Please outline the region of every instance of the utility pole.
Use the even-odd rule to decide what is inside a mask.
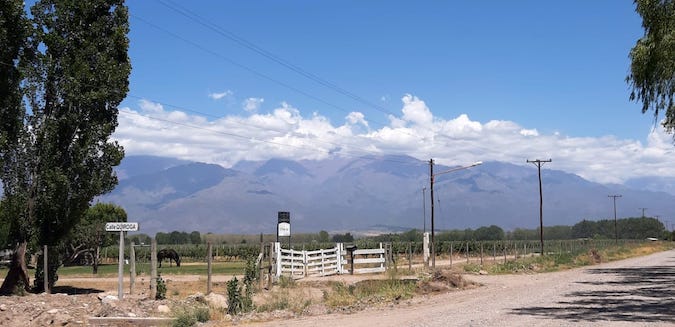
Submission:
[[[425,197],[426,187],[423,187],[422,191],[423,199],[423,236],[425,232],[426,234],[426,202]]]
[[[615,235],[615,244],[618,244],[618,235],[617,222],[616,203],[616,198],[622,197],[622,195],[609,195],[607,196],[613,198],[614,215],[614,219],[615,225],[614,223]]]
[[[647,208],[637,208],[642,210],[642,218],[645,218],[645,213],[646,209],[649,209]]]
[[[525,160],[529,163],[533,163],[538,169],[539,186],[540,204],[540,236],[541,254],[543,257],[544,253],[543,229],[543,196],[542,187],[541,170],[541,166],[545,163],[549,163],[553,161],[551,159],[543,160],[538,159],[536,160]]]
[[[435,268],[435,245],[434,241],[435,241],[434,237],[435,233],[434,224],[434,190],[433,192],[434,178],[433,167],[434,163],[433,159],[429,159],[430,175],[430,188],[431,208],[430,206],[431,214],[431,245],[430,247],[432,259],[432,268],[436,269]]]
[[[435,235],[434,214],[434,197],[433,188],[435,175],[445,174],[477,166],[482,164],[482,161],[478,161],[470,165],[466,166],[462,166],[439,172],[434,175],[433,167],[434,163],[433,159],[429,159],[430,175],[430,179],[431,215],[431,246],[432,266],[435,270],[435,252],[434,239]],[[440,205],[440,199],[439,202]]]

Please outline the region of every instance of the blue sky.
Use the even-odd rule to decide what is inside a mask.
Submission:
[[[423,159],[434,157],[447,164],[493,160],[520,162],[537,157],[553,159],[557,167],[600,182],[621,182],[629,178],[657,174],[675,176],[669,161],[673,146],[670,137],[658,129],[652,132],[654,116],[640,113],[640,105],[628,101],[629,89],[624,79],[629,69],[628,51],[643,32],[632,1],[449,1],[417,2],[383,1],[209,1],[129,0],[131,18],[130,55],[133,67],[129,96],[123,105],[117,137],[130,154],[167,155],[231,165],[240,160],[262,160],[274,155],[317,160],[332,152],[408,154]],[[269,58],[279,59],[353,95],[349,96],[292,71]],[[253,45],[267,57],[249,49]]]

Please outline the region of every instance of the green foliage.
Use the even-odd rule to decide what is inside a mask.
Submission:
[[[616,220],[616,233],[618,233],[618,238],[623,239],[644,239],[648,237],[654,237],[658,238],[662,236],[665,230],[665,226],[655,218],[645,217],[639,218],[625,218]],[[609,220],[590,221],[584,220],[572,226],[572,237],[577,238],[615,239],[615,220]]]
[[[332,283],[332,290],[324,293],[324,299],[327,305],[331,307],[342,307],[351,306],[360,303],[383,303],[411,298],[414,294],[416,287],[416,281],[412,280],[389,279],[383,280],[365,280],[348,286],[340,282]]]
[[[160,277],[162,276],[158,274],[156,285],[157,290],[155,298],[157,300],[161,300],[166,299],[166,297],[167,287],[165,281]]]
[[[228,302],[228,313],[234,315],[245,312],[249,312],[254,309],[253,302],[252,298],[253,288],[252,284],[244,282],[243,285],[239,285],[239,281],[235,276],[233,279],[227,282]]]
[[[340,243],[350,243],[354,241],[354,238],[352,234],[348,232],[344,234],[337,234],[333,235],[332,240],[333,242]]]
[[[234,315],[240,313],[242,310],[241,296],[242,298],[241,289],[239,285],[239,282],[235,276],[234,278],[227,282],[228,306],[228,314]]]
[[[127,222],[127,213],[122,207],[108,203],[97,203],[86,211],[80,222],[71,232],[69,237],[65,239],[63,258],[66,265],[83,263],[83,256],[88,255],[94,260],[91,262],[95,273],[98,265],[97,248],[112,245],[117,243],[119,238],[117,233],[110,233],[105,231],[105,226],[106,222]]]
[[[473,234],[473,239],[481,241],[484,240],[500,240],[504,239],[505,235],[503,229],[495,225],[492,225],[488,227],[481,227],[475,230]]]
[[[630,71],[626,79],[631,88],[630,99],[641,103],[643,113],[653,109],[655,120],[665,110],[665,119],[662,125],[671,133],[675,127],[675,104],[674,100],[675,90],[675,0],[635,0],[636,6],[636,11],[643,19],[642,23],[645,33],[636,43],[630,52],[631,64]]]
[[[259,270],[257,269],[256,262],[256,258],[254,257],[249,257],[246,262],[244,278],[244,284],[248,286],[249,285],[253,285],[259,278]]]
[[[19,280],[12,293],[12,295],[23,296],[24,296],[27,294],[25,288],[25,286],[22,280]]]
[[[12,80],[10,96],[6,103],[2,94],[3,103],[0,107],[0,156],[4,196],[11,204],[10,238],[14,241],[35,246],[42,245],[57,246],[79,222],[92,199],[113,189],[118,182],[112,167],[119,164],[124,154],[121,145],[109,140],[117,125],[118,104],[126,97],[131,66],[127,55],[129,26],[127,9],[121,0],[72,1],[68,0],[42,0],[32,4],[29,24],[34,28],[25,28],[28,21],[15,22],[18,29],[11,39],[9,52],[2,54],[3,68],[8,62],[16,64],[7,76],[14,77],[13,73],[20,73],[21,77]],[[14,49],[19,49],[17,58],[5,58],[5,54],[14,53]],[[51,284],[56,278],[50,267],[48,274]],[[23,10],[22,2],[4,2],[2,6],[19,4]],[[6,76],[4,70],[0,78],[5,81]],[[8,17],[13,17],[14,11],[8,11]]]
[[[319,232],[318,238],[318,242],[325,243],[330,242],[330,236],[328,232],[323,230]]]
[[[155,238],[158,244],[168,245],[169,244],[202,244],[201,235],[198,231],[194,231],[190,233],[177,231],[173,231],[169,233],[157,232]]]
[[[133,241],[136,245],[140,245],[143,244],[147,245],[151,244],[152,238],[148,235],[143,233],[139,233],[139,234],[130,235],[125,238],[125,244],[129,244]]]
[[[178,311],[172,324],[172,326],[177,327],[189,327],[194,326],[198,323],[204,323],[210,320],[210,312],[208,307],[199,305],[199,306],[184,308]]]

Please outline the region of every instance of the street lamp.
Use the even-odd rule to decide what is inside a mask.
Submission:
[[[483,163],[480,161],[476,162],[470,165],[458,167],[437,173],[434,174],[433,169],[434,162],[431,158],[429,162],[430,168],[430,187],[431,209],[431,250],[432,264],[432,268],[435,268],[435,247],[434,243],[435,239],[434,214],[434,199],[433,188],[435,176],[453,172],[477,166]]]

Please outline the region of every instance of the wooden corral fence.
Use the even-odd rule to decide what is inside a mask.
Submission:
[[[296,279],[311,276],[325,276],[349,273],[358,274],[383,272],[386,270],[387,260],[386,251],[381,242],[379,248],[373,249],[358,249],[351,251],[345,247],[343,243],[337,243],[335,248],[327,249],[323,249],[311,251],[286,249],[281,249],[281,244],[277,242],[273,247],[274,274],[276,277],[287,276]]]

